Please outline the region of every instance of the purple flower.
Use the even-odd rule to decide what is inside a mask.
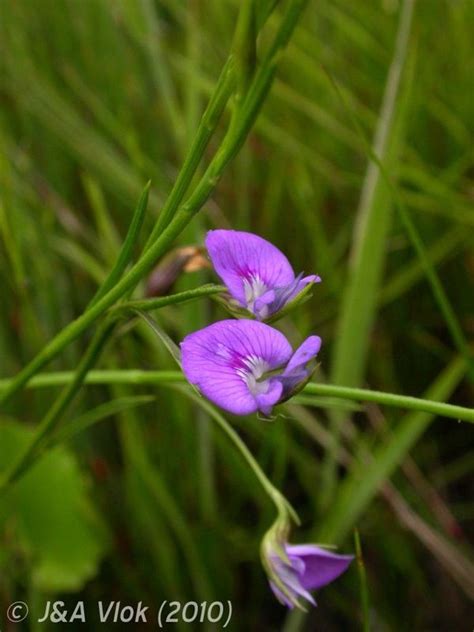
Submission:
[[[317,604],[309,591],[321,588],[338,578],[341,574],[345,572],[354,558],[352,555],[339,555],[311,544],[293,545],[285,544],[285,550],[289,563],[285,562],[277,553],[270,553],[270,562],[273,575],[281,582],[283,590],[276,585],[274,581],[270,580],[270,585],[277,599],[283,604],[291,608],[298,604],[298,598],[302,597],[315,606]]]
[[[252,320],[223,320],[187,336],[181,344],[183,370],[187,379],[193,384],[209,399],[222,408],[237,415],[244,415],[260,411],[267,416],[271,413],[272,407],[288,398],[303,387],[310,377],[313,369],[312,365],[321,345],[321,339],[316,336],[309,336],[295,352],[283,334],[268,325]]]
[[[231,296],[238,304],[251,312],[259,320],[265,320],[278,312],[301,293],[307,285],[322,281],[317,275],[303,277],[302,273],[296,276],[288,260],[280,250],[264,239],[251,233],[231,230],[214,230],[207,233],[206,246],[213,265],[217,273],[225,284]]]

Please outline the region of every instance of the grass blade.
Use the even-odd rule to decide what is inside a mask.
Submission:
[[[69,441],[72,437],[86,430],[97,423],[124,411],[125,410],[149,403],[155,400],[155,396],[127,396],[114,399],[89,410],[81,416],[74,419],[52,436],[49,447],[53,447],[61,443]]]
[[[331,382],[357,387],[363,379],[370,341],[370,334],[377,308],[377,296],[381,281],[391,217],[391,202],[386,184],[376,164],[371,160],[367,169],[357,215],[357,224],[352,253],[352,262],[349,280],[343,299],[342,311],[336,335],[331,376]],[[395,125],[403,115],[407,97],[402,99],[400,95],[402,76],[408,54],[414,0],[405,0],[402,5],[394,53],[387,79],[384,96],[373,144],[373,154],[394,165],[402,139],[401,129]],[[332,415],[331,428],[335,443],[328,453],[324,466],[324,480],[321,499],[322,506],[326,506],[334,492],[336,481],[336,455],[340,438],[341,415]]]
[[[148,198],[151,182],[148,182],[143,191],[136,208],[125,240],[120,251],[116,262],[110,273],[89,304],[88,308],[93,306],[114,287],[123,275],[133,256],[133,250],[137,242],[147,209]]]
[[[355,467],[345,479],[338,491],[325,518],[321,536],[323,541],[338,542],[345,538],[359,518],[378,490],[381,484],[390,477],[433,420],[434,415],[424,412],[412,412],[405,416],[401,422],[393,429],[389,440],[381,444],[372,454],[373,459],[369,469],[364,461]],[[466,371],[466,366],[463,359],[457,359],[448,366],[426,393],[427,398],[443,401],[450,395],[464,376]]]

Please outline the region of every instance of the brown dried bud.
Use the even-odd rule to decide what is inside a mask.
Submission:
[[[187,246],[175,249],[163,258],[158,264],[150,275],[147,281],[145,293],[146,297],[152,297],[163,296],[169,293],[171,288],[178,278],[184,272],[193,272],[205,269],[212,267],[211,266],[205,254],[205,248],[194,246]]]

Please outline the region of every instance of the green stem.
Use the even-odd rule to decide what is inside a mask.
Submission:
[[[77,371],[71,374],[71,380],[64,391],[54,403],[39,425],[38,429],[30,444],[25,451],[0,483],[0,494],[11,484],[21,476],[35,458],[42,446],[54,432],[67,408],[87,378],[89,372],[96,362],[105,344],[122,315],[133,313],[137,310],[148,311],[157,309],[172,304],[184,302],[222,291],[222,286],[209,285],[196,289],[158,298],[141,301],[133,301],[121,304],[114,310],[109,318],[103,322],[97,331],[89,347],[80,362]]]
[[[232,54],[228,59],[222,71],[214,92],[201,120],[193,142],[184,161],[183,166],[171,191],[159,215],[156,223],[145,246],[145,251],[148,250],[168,224],[178,209],[200,163],[205,150],[215,130],[232,92],[234,81],[234,59]]]
[[[465,421],[474,422],[474,409],[435,401],[408,396],[365,389],[323,384],[315,384],[311,383],[305,388],[305,392],[317,395],[333,397],[352,400],[360,402],[372,402],[391,407],[424,412]]]
[[[55,401],[40,423],[32,440],[25,450],[0,481],[0,495],[22,475],[41,448],[44,441],[53,433],[69,405],[77,394],[85,379],[90,369],[96,362],[103,348],[110,336],[117,321],[109,319],[101,324],[93,338],[87,350],[82,358],[76,371],[71,374],[71,379],[62,393]]]
[[[365,449],[359,454],[341,482],[324,517],[324,522],[320,525],[317,535],[323,542],[341,543],[359,519],[385,481],[390,480],[396,470],[423,435],[433,420],[433,413],[416,410],[405,415],[394,424],[390,432],[380,443],[370,444],[370,459],[366,458]],[[467,368],[462,358],[455,358],[440,374],[426,392],[426,399],[445,400],[454,391],[464,376]]]
[[[235,52],[236,62],[236,90],[234,99],[238,107],[246,92],[251,78],[254,72],[256,63],[255,0],[242,0],[236,28],[233,48]]]
[[[363,624],[362,628],[364,632],[370,632],[370,622],[369,597],[367,579],[366,571],[362,553],[359,533],[357,529],[354,530],[354,538],[356,554],[356,558],[359,578],[361,602],[362,606]]]
[[[152,311],[172,304],[183,303],[203,297],[221,293],[226,291],[226,287],[212,284],[206,284],[201,287],[166,296],[142,300],[136,300],[123,303],[117,306],[114,311],[120,312],[135,311]]]
[[[131,464],[142,481],[161,514],[165,518],[178,541],[183,553],[199,598],[204,601],[209,599],[212,595],[212,589],[207,574],[205,565],[200,558],[197,542],[193,539],[189,524],[178,505],[175,496],[163,479],[160,470],[152,461],[147,451],[147,441],[140,426],[132,416],[127,415],[121,424],[121,435],[124,449]]]
[[[233,49],[222,71],[213,94],[204,113],[192,144],[186,157],[181,171],[165,204],[160,213],[156,224],[145,246],[145,251],[151,246],[176,213],[188,189],[200,163],[208,144],[216,129],[218,123],[224,111],[235,85],[235,66],[239,64],[239,49],[243,35],[241,34],[242,24],[247,22],[250,8],[247,0],[241,6],[234,37]],[[265,15],[260,26],[261,29],[272,10]]]
[[[227,436],[241,454],[254,473],[265,491],[274,504],[279,515],[285,516],[289,513],[297,525],[300,523],[297,513],[286,499],[276,487],[271,482],[239,435],[227,421],[224,416],[207,401],[187,389],[180,389],[191,399],[195,401],[199,406],[205,410]]]
[[[170,222],[131,270],[105,295],[74,321],[67,326],[49,343],[40,352],[32,361],[17,374],[0,396],[0,404],[5,403],[66,346],[76,339],[107,310],[138,284],[141,279],[153,268],[157,259],[165,253],[167,249],[199,210],[214,190],[226,166],[239,150],[259,112],[272,83],[276,68],[277,61],[283,48],[287,43],[296,25],[297,19],[308,0],[295,0],[289,4],[273,43],[260,68],[257,73],[237,119],[232,126],[197,187]]]
[[[92,306],[104,296],[120,279],[132,259],[134,247],[138,239],[140,232],[146,213],[151,182],[148,182],[144,189],[138,203],[125,239],[118,256],[117,260],[110,273],[104,282],[100,287],[90,302],[88,307]]]
[[[328,397],[359,402],[371,402],[390,407],[428,413],[461,421],[474,422],[474,409],[432,400],[366,389],[347,387],[337,385],[308,383],[303,391],[306,394],[324,397]],[[156,385],[172,383],[181,383],[187,381],[180,371],[149,371],[138,369],[128,370],[91,370],[86,377],[83,383],[94,385],[125,384],[138,385]],[[54,387],[68,384],[74,378],[75,372],[52,372],[39,374],[30,381],[28,388],[39,388]],[[0,392],[9,389],[12,380],[3,379],[0,382]]]

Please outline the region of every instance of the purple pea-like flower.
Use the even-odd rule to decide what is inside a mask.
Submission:
[[[312,544],[293,545],[285,544],[285,550],[289,563],[285,562],[277,553],[270,554],[270,562],[273,575],[278,578],[284,588],[285,592],[278,587],[274,581],[270,580],[270,585],[275,595],[280,602],[290,608],[298,604],[298,599],[302,597],[316,607],[316,602],[309,591],[321,588],[338,578],[341,574],[345,572],[355,556],[336,554]]]
[[[203,395],[222,408],[237,415],[245,415],[259,411],[268,416],[275,405],[287,399],[301,388],[309,379],[313,370],[314,360],[321,346],[321,339],[317,336],[309,336],[295,352],[283,334],[266,324],[251,320],[223,320],[188,335],[181,344],[183,370],[186,378],[200,390]]]
[[[315,275],[303,277],[303,273],[295,276],[293,269],[285,255],[271,243],[252,233],[230,230],[214,230],[208,232],[205,243],[214,268],[226,286],[232,298],[242,307],[247,309],[259,320],[265,320],[283,309],[288,303],[292,301],[310,284],[320,282],[320,278]]]

